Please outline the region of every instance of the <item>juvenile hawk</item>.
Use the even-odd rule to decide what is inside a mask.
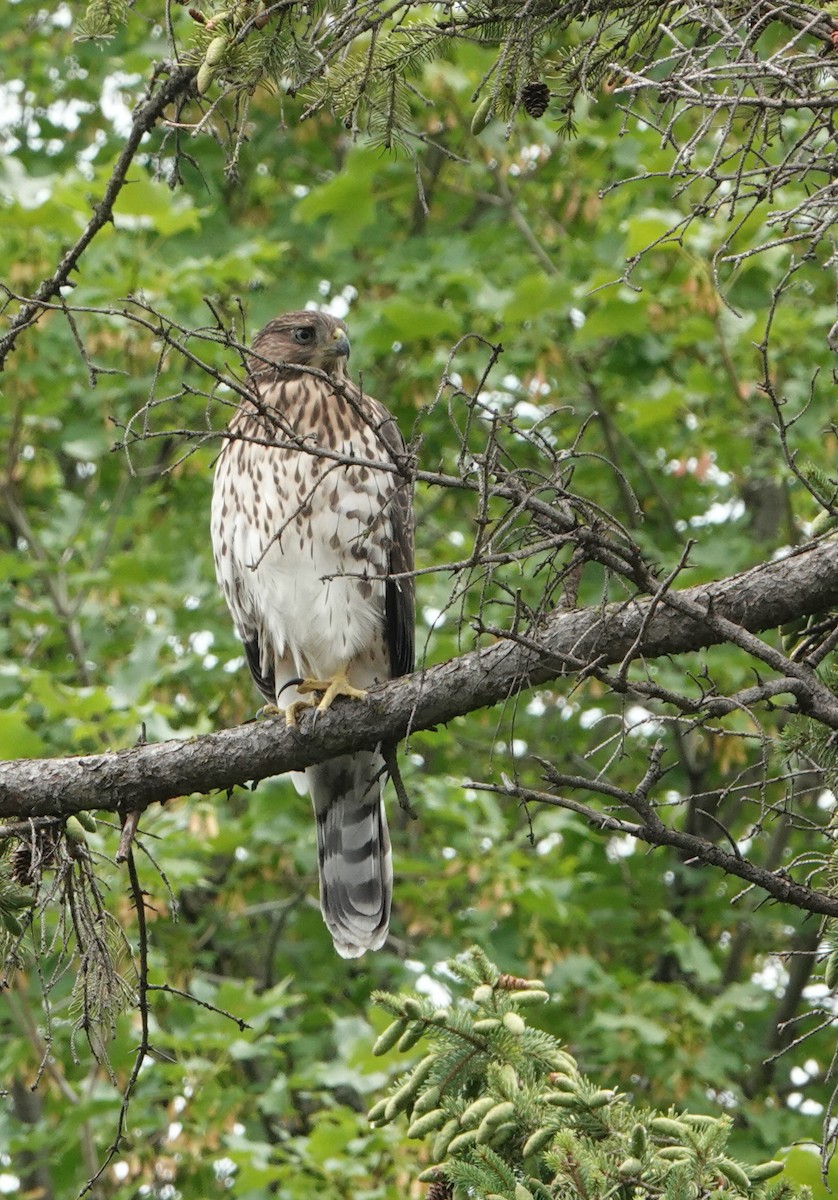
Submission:
[[[350,348],[344,323],[320,312],[300,311],[275,318],[256,336],[248,362],[248,398],[237,409],[216,467],[212,508],[212,536],[216,571],[257,686],[268,702],[284,709],[290,723],[301,707],[317,703],[312,693],[322,693],[318,708],[327,708],[338,695],[363,696],[366,687],[413,670],[414,651],[413,522],[410,484],[394,470],[406,447],[388,409],[356,388],[345,371]],[[339,955],[350,958],[381,947],[387,935],[393,885],[390,841],[381,794],[385,770],[381,752],[362,750],[307,769],[304,776],[316,816],[321,909]]]

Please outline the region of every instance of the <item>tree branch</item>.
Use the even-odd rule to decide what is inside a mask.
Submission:
[[[61,288],[67,285],[85,250],[104,226],[113,219],[113,210],[120,192],[126,181],[127,173],[144,137],[155,125],[171,103],[189,90],[196,72],[193,67],[178,67],[173,69],[163,83],[135,111],[132,126],[101,200],[94,209],[91,219],[73,246],[66,252],[52,275],[43,280],[31,298],[24,303],[10,323],[8,330],[0,340],[0,373],[4,367],[5,361],[23,330],[36,322],[44,310],[44,304],[60,294]]]
[[[118,811],[139,810],[181,795],[223,789],[321,762],[348,751],[395,742],[412,732],[430,729],[476,709],[502,702],[521,690],[598,665],[621,662],[628,653],[643,659],[697,650],[721,642],[731,623],[746,633],[768,629],[838,604],[838,540],[807,546],[785,558],[723,580],[668,594],[679,606],[646,599],[569,611],[554,611],[535,632],[529,645],[506,639],[370,691],[368,703],[342,703],[322,715],[304,714],[298,728],[286,728],[282,718],[251,723],[204,737],[137,746],[118,753],[48,760],[22,760],[0,764],[0,817],[67,815],[87,809]],[[814,715],[831,728],[838,729],[838,700],[812,675],[812,686],[797,678],[795,696],[800,710]]]
[[[838,919],[838,898],[794,881],[784,869],[771,870],[761,866],[737,853],[730,852],[703,837],[664,825],[650,809],[648,813],[640,813],[642,819],[640,823],[602,812],[572,797],[521,787],[509,781],[505,784],[471,783],[471,787],[496,794],[516,797],[525,803],[549,805],[576,813],[598,829],[636,838],[650,845],[673,848],[692,860],[714,867],[760,888],[774,899],[810,912]],[[578,784],[607,795],[618,790],[622,803],[638,812],[641,807],[636,794],[604,786],[602,781],[579,779]]]

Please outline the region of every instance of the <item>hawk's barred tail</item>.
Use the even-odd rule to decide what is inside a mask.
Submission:
[[[306,775],[316,817],[321,911],[338,953],[347,959],[381,947],[387,937],[392,893],[392,859],[385,810],[381,799],[383,763],[381,756],[373,752],[358,752],[308,768]]]

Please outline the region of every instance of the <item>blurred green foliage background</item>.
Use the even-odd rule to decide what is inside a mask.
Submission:
[[[671,571],[689,536],[697,540],[684,582],[720,577],[763,560],[804,536],[818,509],[784,467],[756,353],[772,295],[794,249],[786,246],[750,257],[717,293],[709,263],[722,231],[709,220],[642,257],[629,285],[617,283],[626,263],[686,211],[666,178],[672,155],[654,130],[624,116],[607,88],[578,106],[576,138],[559,139],[550,113],[470,133],[474,93],[490,51],[464,43],[423,66],[413,119],[429,140],[412,157],[356,142],[325,112],[301,123],[305,100],[256,91],[235,178],[226,175],[224,139],[181,131],[183,183],[168,188],[174,134],[146,138],[109,225],[88,250],[66,298],[75,318],[51,311],[20,339],[5,371],[0,419],[0,756],[11,758],[73,754],[210,731],[250,719],[259,705],[213,576],[207,525],[214,442],[198,436],[228,419],[223,395],[208,405],[205,378],[124,314],[131,295],[190,330],[215,324],[206,300],[247,339],[272,315],[313,302],[348,320],[354,374],[420,438],[420,466],[455,466],[464,414],[442,372],[473,388],[489,357],[484,339],[504,346],[483,396],[526,429],[542,419],[554,446],[580,442],[573,487],[624,523],[649,556]],[[511,773],[538,781],[537,753],[565,769],[608,770],[613,783],[634,787],[656,737],[665,739],[674,821],[697,819],[684,798],[718,794],[736,780],[777,779],[734,798],[727,820],[737,839],[751,836],[764,799],[780,814],[752,855],[777,867],[806,848],[830,818],[831,795],[809,790],[800,823],[785,818],[786,782],[742,713],[712,735],[682,733],[591,682],[557,685],[409,739],[403,773],[421,818],[412,824],[392,805],[396,887],[391,946],[357,964],[336,959],[316,905],[314,829],[307,803],[282,779],[226,795],[185,798],[144,814],[140,880],[149,897],[151,983],[175,989],[152,995],[152,1045],[128,1113],[128,1136],[94,1190],[95,1197],[387,1198],[422,1195],[420,1150],[393,1127],[371,1129],[364,1113],[387,1079],[370,1045],[385,1019],[368,1004],[372,988],[445,990],[444,960],[475,941],[505,970],[543,977],[554,1001],[538,1018],[568,1045],[586,1072],[651,1104],[733,1114],[735,1152],[756,1162],[820,1133],[833,1040],[828,1026],[764,1068],[761,1060],[831,1015],[831,999],[813,967],[817,924],[673,856],[606,835],[559,809],[528,810],[468,785]],[[109,177],[152,64],[166,55],[163,3],[138,0],[119,35],[105,44],[72,40],[78,4],[15,0],[0,7],[0,281],[16,295],[30,294],[83,228]],[[107,1050],[112,1077],[94,1058],[78,1025],[73,966],[49,916],[0,1003],[0,1189],[42,1186],[41,1196],[73,1196],[100,1165],[113,1133],[139,1027],[132,1009],[119,1016]],[[799,270],[773,321],[771,365],[778,387],[795,407],[815,398],[794,428],[795,452],[828,470],[835,460],[827,331],[835,312],[829,247]],[[417,566],[441,568],[418,579],[419,661],[436,663],[474,646],[475,591],[451,605],[463,577],[443,568],[472,544],[474,503],[459,493],[418,488]],[[653,666],[660,683],[709,672],[730,690],[752,681],[751,664],[737,649],[724,647]],[[108,906],[135,944],[136,925],[110,822],[88,837]],[[147,439],[114,453],[123,426],[150,401]],[[757,216],[739,232],[738,248],[759,245],[765,232]],[[195,348],[219,366],[236,367],[220,347],[195,339]],[[579,603],[596,603],[605,581],[584,576]],[[536,596],[540,583],[527,569],[516,586]],[[643,181],[601,193],[615,179],[643,172]],[[785,953],[806,954],[802,981]],[[478,425],[467,433],[475,453],[486,435]]]

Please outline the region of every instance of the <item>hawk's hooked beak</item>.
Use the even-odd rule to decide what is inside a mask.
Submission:
[[[329,348],[329,354],[338,357],[342,357],[349,358],[351,350],[350,343],[344,330],[337,328],[332,333],[333,344]]]

